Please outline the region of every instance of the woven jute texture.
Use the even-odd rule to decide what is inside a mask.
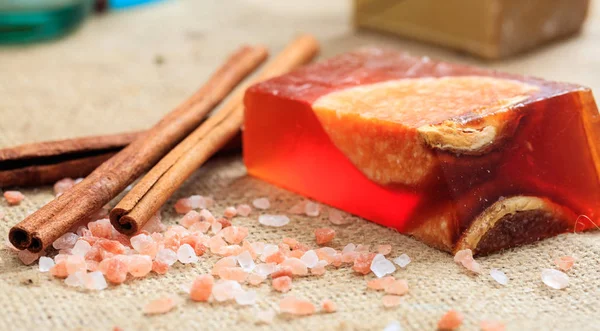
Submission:
[[[331,269],[323,277],[295,278],[291,293],[318,303],[327,297],[337,303],[339,312],[300,318],[277,317],[271,326],[254,325],[256,311],[276,310],[282,294],[272,291],[267,284],[257,288],[259,299],[255,307],[243,307],[233,304],[198,304],[185,299],[179,288],[180,284],[189,284],[199,274],[208,272],[216,259],[208,256],[195,265],[176,265],[164,276],[152,275],[98,292],[79,291],[37,271],[37,266],[23,266],[7,248],[0,249],[0,330],[111,330],[115,325],[130,330],[249,330],[257,328],[280,330],[381,330],[391,321],[397,321],[407,330],[433,330],[439,317],[451,307],[465,314],[464,330],[476,330],[480,321],[486,319],[505,321],[509,330],[600,330],[600,237],[598,233],[568,234],[480,259],[485,272],[476,278],[455,265],[450,255],[428,247],[408,237],[355,217],[348,226],[334,226],[338,235],[331,246],[340,249],[349,242],[375,245],[392,244],[392,258],[406,252],[414,261],[405,269],[396,271],[394,275],[408,280],[410,292],[396,309],[383,309],[381,301],[382,293],[366,289],[366,281],[374,276],[354,275],[349,268]],[[90,19],[79,31],[58,42],[24,47],[0,48],[0,147],[27,142],[142,129],[150,126],[197,88],[228,52],[243,42],[261,42],[278,51],[298,31],[315,33],[322,42],[325,56],[349,50],[358,45],[384,43],[388,46],[455,60],[459,55],[382,36],[353,33],[349,25],[349,3],[345,1],[249,1],[193,1],[170,2]],[[192,194],[213,195],[217,203],[214,210],[218,215],[226,207],[265,196],[272,201],[271,212],[284,212],[302,197],[247,176],[240,156],[212,160],[192,176],[161,211],[165,223],[174,225],[178,218],[173,211],[173,201]],[[598,33],[596,16],[592,15],[585,33],[575,39],[494,67],[557,79],[569,80],[599,88],[596,37]],[[314,245],[313,229],[329,225],[325,217],[293,216],[290,224],[282,228],[267,228],[259,225],[256,211],[247,218],[236,218],[234,223],[251,228],[249,240],[275,243],[287,235]],[[50,186],[21,190],[27,197],[20,206],[10,207],[2,200],[0,210],[6,216],[0,222],[0,236],[6,238],[10,227],[53,198]],[[552,259],[564,255],[574,255],[578,260],[570,272],[570,287],[560,291],[548,289],[540,280],[541,269],[553,267]],[[143,304],[166,293],[176,295],[182,302],[173,312],[148,318],[142,314]],[[495,283],[488,274],[491,267],[503,270],[511,280],[505,287]],[[580,72],[557,65],[566,59],[577,64]]]

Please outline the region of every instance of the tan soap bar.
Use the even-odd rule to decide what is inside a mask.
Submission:
[[[468,52],[481,57],[492,59],[502,58],[531,49],[555,39],[567,37],[579,31],[587,15],[589,0],[403,0],[354,0],[354,20],[357,27],[389,32],[413,39],[425,41]]]

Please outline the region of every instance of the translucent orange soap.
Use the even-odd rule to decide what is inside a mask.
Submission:
[[[497,72],[479,68],[435,61],[386,50],[370,48],[344,54],[252,86],[245,94],[244,161],[250,174],[303,195],[413,236],[430,245],[450,252],[468,248],[481,255],[532,242],[564,232],[592,229],[600,222],[600,116],[590,89],[581,86]]]

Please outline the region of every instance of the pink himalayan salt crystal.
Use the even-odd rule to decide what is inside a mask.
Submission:
[[[255,324],[259,325],[264,324],[268,325],[272,323],[275,316],[275,313],[272,311],[260,311],[256,313],[256,319]]]
[[[197,211],[193,210],[192,210],[188,212],[179,220],[179,224],[188,229],[194,224],[198,222],[200,222],[200,215]]]
[[[395,280],[385,285],[384,290],[386,293],[396,295],[403,295],[407,293],[408,293],[408,284],[406,280],[402,279],[398,280]]]
[[[290,220],[287,216],[283,215],[277,215],[263,214],[265,215],[260,215],[258,219],[259,223],[266,226],[277,227],[281,227],[287,225],[290,221]]]
[[[324,312],[328,313],[332,313],[338,310],[336,305],[333,301],[329,299],[325,299],[321,304],[321,307]]]
[[[211,224],[216,220],[214,216],[210,211],[206,209],[202,209],[200,212],[201,221],[203,222],[207,222]]]
[[[373,279],[367,282],[367,287],[371,289],[378,290],[383,290],[388,286],[396,280],[393,276],[385,276],[385,277]]]
[[[39,258],[39,262],[38,267],[40,272],[48,272],[55,264],[54,260],[48,257],[42,256]]]
[[[279,250],[279,248],[277,245],[269,244],[263,244],[262,247],[258,247],[262,245],[253,245],[253,246],[257,252],[257,253],[261,254],[260,259],[263,263],[266,259],[266,258]],[[257,244],[259,243],[254,243]]]
[[[153,271],[158,274],[163,275],[167,273],[169,269],[169,265],[166,264],[158,261],[152,261],[152,271]]]
[[[405,268],[411,261],[410,257],[406,254],[402,254],[394,259],[393,258],[393,262],[402,268]]]
[[[328,214],[328,219],[332,224],[337,225],[343,225],[347,224],[351,222],[351,219],[343,217],[343,213],[336,209],[329,209]]]
[[[288,246],[292,248],[297,246],[298,245],[298,241],[295,238],[285,237],[282,239],[282,243],[284,243],[288,245]]]
[[[243,290],[238,282],[231,280],[219,280],[213,287],[212,293],[213,297],[216,301],[221,302],[229,300],[233,300],[238,293],[243,291]]]
[[[5,199],[9,205],[18,205],[25,197],[21,192],[17,191],[5,191],[3,195]]]
[[[242,268],[238,267],[227,267],[225,268],[221,268],[219,271],[218,275],[221,279],[232,280],[239,282],[245,282],[247,275],[248,277],[248,273],[243,270]]]
[[[232,225],[230,221],[226,218],[222,217],[223,218],[219,218],[215,221],[221,224],[221,228],[223,229],[228,227]]]
[[[387,259],[381,254],[377,254],[373,259],[370,266],[371,271],[379,278],[392,273],[397,269],[392,262]]]
[[[193,195],[187,198],[179,199],[174,206],[177,213],[180,214],[185,214],[193,209],[200,209],[207,208],[206,200],[203,196],[197,195]]]
[[[55,183],[53,187],[54,193],[55,195],[59,195],[63,193],[75,185],[75,181],[73,179],[69,178],[63,178]]]
[[[279,277],[272,280],[272,287],[276,290],[280,292],[285,293],[291,290],[292,282],[292,278],[288,276],[281,276],[283,277]]]
[[[362,274],[365,275],[371,272],[370,265],[371,267],[371,263],[374,258],[376,254],[372,253],[362,253],[357,256],[355,260],[352,268],[354,271]]]
[[[177,251],[177,256],[179,261],[184,264],[198,262],[198,257],[196,256],[194,248],[193,248],[188,244],[182,244]]]
[[[252,201],[253,206],[258,209],[265,210],[270,208],[270,202],[268,198],[259,198]]]
[[[508,278],[505,273],[500,270],[493,268],[495,269],[491,269],[489,274],[495,281],[502,285],[507,285],[508,281]]]
[[[319,261],[319,260],[318,256],[314,250],[309,250],[302,254],[303,255],[299,259],[304,263],[306,267],[311,268],[315,267]]]
[[[480,322],[480,327],[481,331],[505,331],[506,328],[504,323],[503,323],[499,321],[485,321],[485,320]]]
[[[236,216],[237,214],[237,210],[235,207],[231,206],[225,209],[223,215],[225,218],[230,219]]]
[[[88,223],[88,228],[91,232],[93,236],[97,237],[110,239],[112,235],[114,229],[109,219],[101,219],[94,222],[92,222]]]
[[[174,264],[177,260],[177,254],[173,251],[169,249],[164,249],[165,248],[158,250],[158,251],[155,257],[155,261],[166,264],[166,265],[170,266]]]
[[[266,280],[266,276],[265,276],[258,274],[251,274],[247,277],[247,281],[250,285],[257,286],[261,284]]]
[[[291,268],[293,274],[296,275],[303,276],[308,274],[308,269],[305,263],[300,260],[301,259],[295,258],[285,258],[285,260],[279,264],[281,265],[279,266],[285,267],[287,267],[286,266]]]
[[[248,251],[243,251],[243,252],[236,256],[237,261],[241,268],[246,272],[251,272],[255,267],[256,266],[251,255]]]
[[[559,290],[568,287],[569,283],[569,279],[568,275],[558,270],[552,269],[543,269],[541,274],[541,278],[544,284],[551,288]]]
[[[377,251],[378,253],[383,255],[387,255],[391,252],[392,248],[392,246],[388,244],[384,244],[386,245],[378,245],[377,247]]]
[[[26,265],[30,265],[36,261],[40,257],[40,253],[33,253],[27,250],[22,250],[17,253],[17,256],[22,263]]]
[[[287,276],[292,277],[293,275],[292,269],[290,267],[286,266],[278,266],[276,270],[270,275],[272,279],[274,279],[280,277]]]
[[[199,222],[192,224],[189,228],[189,230],[193,232],[197,232],[206,233],[211,226],[211,223],[207,222]]]
[[[177,304],[173,298],[169,297],[164,297],[157,299],[153,300],[146,304],[143,309],[144,314],[149,315],[154,315],[167,313],[175,308]]]
[[[245,240],[244,239],[242,246],[243,251],[245,251],[249,253],[253,260],[255,260],[258,256],[258,255],[254,247],[249,241]]]
[[[130,241],[132,248],[136,250],[140,254],[149,256],[153,258],[155,257],[158,251],[159,247],[157,242],[149,235],[148,235],[142,233],[131,237]]]
[[[221,233],[220,233],[227,242],[231,244],[239,244],[245,239],[249,232],[248,228],[240,226],[229,226],[221,231]]]
[[[278,267],[275,263],[260,263],[255,265],[254,272],[257,274],[266,277],[277,271]]]
[[[287,296],[279,302],[280,311],[283,313],[287,313],[295,315],[311,315],[315,313],[316,309],[314,305],[310,302],[306,300],[297,298],[293,296]]]
[[[64,249],[68,249],[73,248],[73,247],[79,238],[80,237],[76,234],[72,232],[67,232],[54,241],[52,245],[55,249],[59,250]]]
[[[148,233],[161,232],[165,231],[166,230],[166,226],[162,223],[161,218],[160,212],[158,212],[150,218],[146,224],[142,227],[142,231],[147,231]]]
[[[222,230],[223,226],[221,222],[214,222],[213,224],[212,222],[211,230],[213,234],[217,234],[218,233]]]
[[[208,301],[211,295],[214,284],[214,279],[212,275],[205,274],[197,277],[192,284],[190,291],[190,296],[191,300],[204,302]]]
[[[222,246],[216,253],[221,256],[235,256],[240,254],[243,250],[241,246],[237,245],[225,245],[227,246]]]
[[[251,290],[249,291],[241,291],[236,293],[235,298],[236,303],[240,305],[253,305],[256,303],[257,295],[256,291]]]
[[[461,326],[464,318],[462,314],[456,311],[451,309],[445,314],[441,318],[438,322],[437,326],[438,330],[455,330]]]
[[[278,264],[282,263],[285,259],[285,256],[281,250],[278,250],[278,251],[266,257],[264,261],[267,263],[274,263]]]
[[[396,295],[384,295],[382,299],[382,303],[385,308],[391,308],[400,305],[401,301],[401,297]]]
[[[563,256],[554,260],[555,265],[561,270],[563,271],[567,271],[571,269],[571,268],[574,264],[575,260],[573,257],[569,256]]]
[[[67,272],[69,275],[73,274],[77,272],[85,272],[87,269],[87,265],[85,260],[83,256],[77,255],[72,255],[67,257],[66,262],[66,268]]]
[[[128,270],[128,264],[125,260],[118,257],[114,257],[103,260],[98,267],[98,270],[102,272],[105,276],[108,281],[115,284],[119,284],[125,281],[127,276]]]
[[[237,258],[234,256],[229,256],[220,259],[214,264],[211,273],[213,275],[218,275],[219,273],[222,269],[235,267],[237,264]]]
[[[149,256],[137,254],[129,255],[128,271],[132,276],[137,277],[143,277],[147,275],[152,269],[152,260]]]
[[[481,271],[481,267],[473,258],[472,251],[469,249],[464,249],[466,250],[461,250],[456,253],[454,257],[454,261],[464,266],[464,267],[472,272],[476,273],[480,273]]]
[[[305,205],[306,205],[308,201],[302,201],[300,202],[299,202],[293,206],[287,211],[290,213],[296,215],[304,214],[305,212]]]
[[[334,239],[335,235],[335,230],[328,228],[319,228],[315,230],[314,235],[315,233],[316,242],[318,245],[322,245],[326,244],[330,242]]]
[[[79,287],[83,286],[83,280],[85,275],[85,271],[79,271],[69,275],[65,280],[64,283],[68,286],[75,287]]]
[[[79,255],[85,257],[87,253],[91,250],[91,246],[87,241],[83,240],[78,240],[74,246],[71,251],[72,255]]]
[[[245,204],[240,204],[242,205],[238,205],[236,209],[236,213],[243,217],[247,217],[252,211],[252,209],[249,205]]]
[[[82,281],[82,286],[87,289],[90,290],[104,290],[108,286],[106,281],[102,273],[98,271],[93,271],[95,272],[91,272],[84,275]]]
[[[86,268],[87,270],[92,272],[97,271],[99,266],[99,262],[92,260],[86,260]]]
[[[57,262],[50,270],[50,274],[55,277],[60,278],[65,278],[69,275],[68,274],[66,267],[66,260],[59,262]]]
[[[88,237],[92,236],[91,232],[87,227],[83,226],[79,226],[76,231],[75,233],[79,236],[81,237],[85,236]]]
[[[312,268],[311,269],[311,274],[316,275],[322,275],[326,272],[325,267],[327,266],[327,262],[323,260],[319,260],[316,265]]]
[[[320,212],[320,205],[316,203],[312,202],[307,202],[304,207],[304,211],[306,215],[311,217],[315,217],[319,216]]]

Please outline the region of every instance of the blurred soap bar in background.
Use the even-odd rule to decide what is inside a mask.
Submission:
[[[357,27],[391,33],[412,39],[424,41],[460,50],[488,59],[499,59],[532,49],[550,41],[573,35],[580,30],[588,12],[589,0],[414,0],[354,0],[354,22]]]

